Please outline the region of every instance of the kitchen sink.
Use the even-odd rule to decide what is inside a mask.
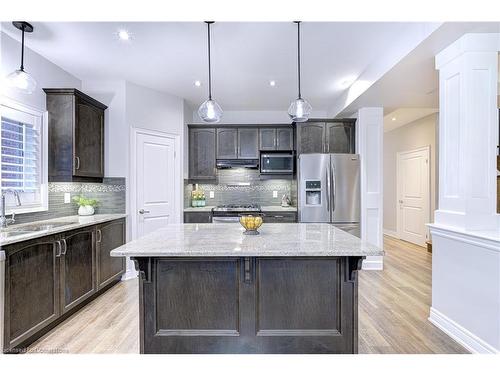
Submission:
[[[14,227],[3,229],[1,232],[4,237],[8,237],[20,235],[49,230],[59,227],[77,223],[76,220],[72,222],[55,222],[36,224],[31,224],[23,225],[18,227]]]
[[[28,234],[33,233],[33,231],[17,230],[3,230],[0,232],[0,236],[5,238],[10,237]]]

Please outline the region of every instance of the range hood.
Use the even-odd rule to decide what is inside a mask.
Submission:
[[[259,166],[258,159],[217,159],[216,161],[216,165],[217,169],[242,168],[257,169],[259,168]]]

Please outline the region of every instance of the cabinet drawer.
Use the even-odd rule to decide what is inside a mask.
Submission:
[[[295,212],[264,212],[264,216],[263,219],[264,223],[293,223],[297,222],[297,213]]]
[[[184,212],[184,223],[212,223],[212,213],[209,211],[205,212],[201,211],[197,212]]]

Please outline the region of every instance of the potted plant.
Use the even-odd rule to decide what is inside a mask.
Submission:
[[[98,200],[94,199],[86,198],[83,196],[75,196],[73,199],[75,203],[79,206],[78,213],[78,215],[83,216],[89,216],[94,214],[95,212],[95,208],[98,204]]]

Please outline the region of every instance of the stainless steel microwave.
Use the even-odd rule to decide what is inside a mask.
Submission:
[[[293,153],[261,153],[260,172],[263,174],[289,174],[293,173],[294,165],[294,157]]]

